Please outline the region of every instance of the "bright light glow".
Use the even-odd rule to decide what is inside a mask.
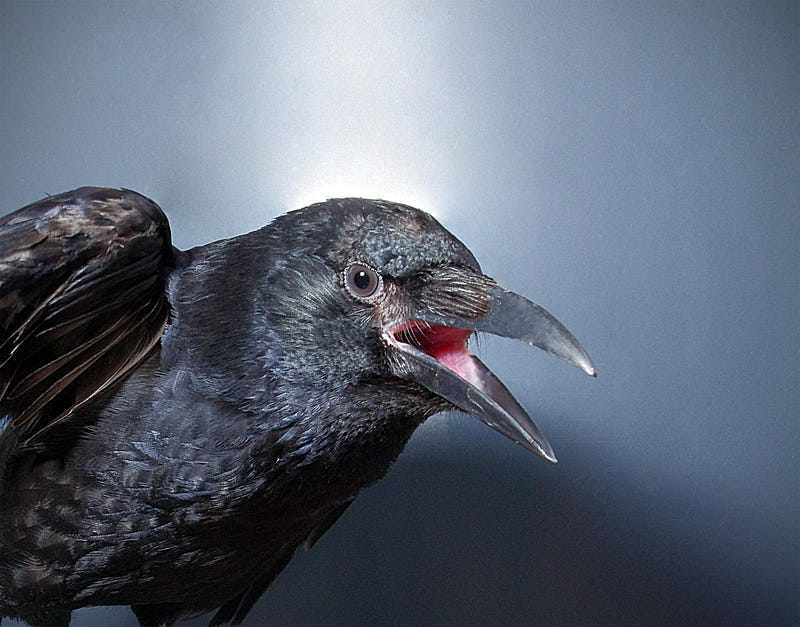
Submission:
[[[429,213],[440,219],[441,214],[430,200],[419,193],[423,186],[404,185],[392,179],[391,168],[376,168],[375,166],[353,167],[345,174],[336,169],[327,169],[319,164],[308,172],[308,178],[298,183],[297,188],[288,194],[286,207],[294,209],[332,198],[355,197],[382,199],[411,205]]]
[[[219,60],[226,73],[236,67],[243,75],[240,81],[250,91],[241,111],[231,110],[233,118],[247,118],[250,131],[240,146],[249,151],[258,167],[253,180],[260,179],[270,195],[278,195],[285,208],[297,208],[331,198],[352,196],[383,199],[412,205],[442,218],[440,198],[446,198],[446,182],[451,179],[452,155],[459,151],[452,138],[464,132],[448,115],[444,120],[430,113],[449,109],[449,92],[435,76],[440,73],[433,48],[441,28],[405,8],[388,4],[374,9],[362,4],[311,2],[295,5],[262,5],[250,23],[234,23],[236,45],[228,62]],[[254,84],[250,78],[262,64],[272,68],[266,80]]]

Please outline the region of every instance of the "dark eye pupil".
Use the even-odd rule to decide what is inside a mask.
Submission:
[[[370,277],[366,271],[361,270],[356,273],[353,279],[354,284],[358,289],[362,290],[366,290],[370,285]]]
[[[360,263],[353,263],[347,269],[345,275],[345,285],[352,295],[361,299],[368,299],[372,297],[382,289],[382,280],[379,274],[370,267]]]

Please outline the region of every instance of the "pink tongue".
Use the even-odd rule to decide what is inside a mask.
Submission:
[[[426,329],[421,347],[425,352],[467,381],[476,384],[478,379],[474,367],[473,356],[466,348],[466,341],[472,331],[438,325],[432,325],[431,329]]]
[[[468,351],[462,348],[460,352],[449,352],[438,355],[431,355],[438,361],[457,374],[459,377],[481,389],[482,387],[477,371],[474,365],[474,356]]]

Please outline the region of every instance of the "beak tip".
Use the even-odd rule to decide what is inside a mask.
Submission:
[[[545,440],[537,442],[533,448],[526,446],[528,448],[539,455],[539,456],[552,463],[559,463],[551,445]]]
[[[576,365],[588,375],[594,378],[598,376],[597,370],[591,359],[584,353],[581,358],[577,361]]]

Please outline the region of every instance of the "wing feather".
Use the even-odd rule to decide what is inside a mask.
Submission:
[[[165,287],[167,277],[175,262],[167,218],[156,204],[133,191],[98,188],[82,188],[31,204],[0,219],[0,428],[0,457],[7,458],[11,452],[2,442],[4,438],[22,447],[34,445],[39,436],[57,424],[68,420],[75,410],[134,369],[159,340],[170,313]]]

